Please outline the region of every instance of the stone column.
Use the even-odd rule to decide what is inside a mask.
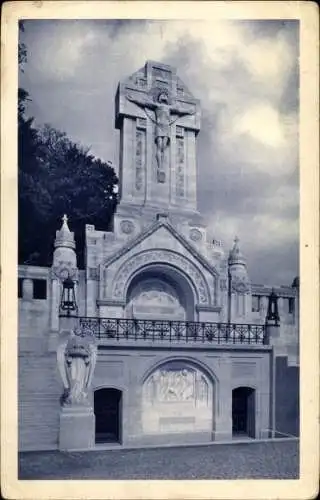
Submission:
[[[229,357],[221,357],[219,363],[220,367],[219,372],[219,387],[214,390],[218,390],[216,400],[217,407],[215,411],[215,426],[214,441],[224,441],[232,439],[232,393],[231,372],[232,364]]]
[[[29,278],[25,278],[24,280],[23,278],[22,291],[22,295],[24,300],[32,300],[33,298],[33,280]]]

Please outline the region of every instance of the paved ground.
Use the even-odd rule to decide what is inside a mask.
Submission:
[[[19,479],[243,479],[258,478],[283,479],[299,477],[299,456],[298,441],[283,441],[279,442],[265,442],[217,445],[190,447],[103,451],[64,453],[54,451],[50,452],[29,452],[21,453],[19,457]]]

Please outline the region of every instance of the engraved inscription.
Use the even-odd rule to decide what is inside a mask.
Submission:
[[[137,127],[136,134],[136,168],[135,183],[135,187],[137,191],[142,191],[144,184],[144,179],[145,161],[146,149],[145,145],[146,137],[145,130],[139,129]]]
[[[185,193],[185,179],[184,175],[185,165],[185,143],[183,137],[177,137],[176,140],[176,195],[179,197],[184,197]]]

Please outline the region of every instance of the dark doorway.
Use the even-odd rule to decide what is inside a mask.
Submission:
[[[250,437],[255,438],[255,390],[251,388],[247,387],[238,387],[232,391],[232,427],[233,435],[245,435]]]
[[[101,443],[120,442],[121,402],[121,398],[122,394],[119,390],[111,388],[105,388],[94,391],[94,410],[96,422],[95,423],[95,439],[96,443]]]

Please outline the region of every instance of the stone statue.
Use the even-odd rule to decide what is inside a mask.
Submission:
[[[157,176],[158,182],[163,183],[165,182],[167,161],[167,150],[170,144],[170,126],[182,116],[195,114],[195,110],[192,108],[185,108],[171,105],[169,93],[167,89],[159,89],[157,95],[154,100],[149,97],[134,97],[130,94],[127,95],[127,99],[140,106],[155,125],[155,140],[156,148]],[[148,113],[148,109],[154,110],[155,117],[154,117]],[[170,119],[171,114],[175,114],[177,115],[172,121]]]
[[[58,366],[64,387],[64,392],[61,398],[61,402],[62,406],[71,405],[84,405],[89,406],[88,393],[91,383],[96,362],[97,352],[97,348],[92,338],[85,338],[72,334],[68,339],[61,342],[57,350],[57,358]]]

